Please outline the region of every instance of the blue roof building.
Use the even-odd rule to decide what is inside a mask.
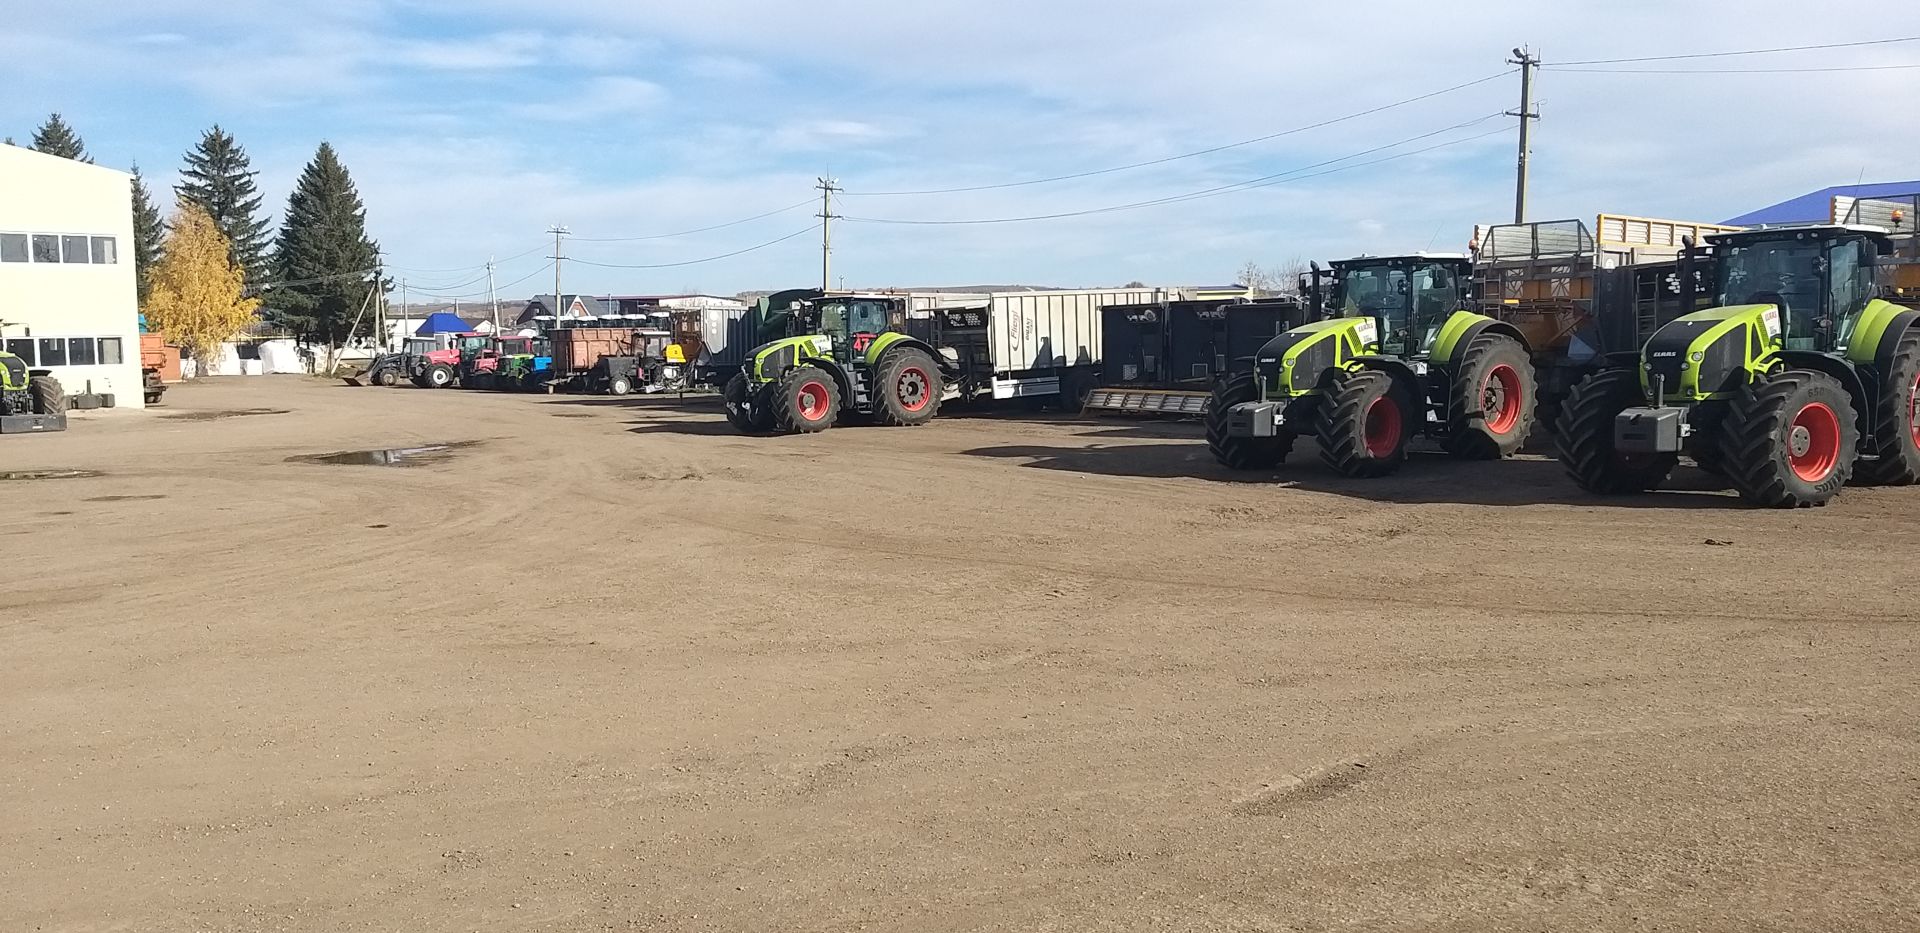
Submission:
[[[1805,223],[1824,223],[1832,220],[1832,199],[1838,195],[1859,198],[1899,198],[1920,195],[1920,180],[1903,182],[1875,183],[1838,186],[1822,189],[1724,221],[1727,225],[1742,226],[1775,225]]]

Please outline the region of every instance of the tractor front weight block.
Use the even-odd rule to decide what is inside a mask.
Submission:
[[[1226,432],[1228,436],[1266,438],[1278,436],[1284,406],[1277,402],[1245,402],[1233,406],[1227,411]]]
[[[1627,453],[1677,453],[1682,450],[1686,421],[1684,408],[1630,408],[1619,413],[1614,419],[1614,450]]]

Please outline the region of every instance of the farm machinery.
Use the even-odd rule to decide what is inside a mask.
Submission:
[[[1683,264],[1710,263],[1715,307],[1686,314],[1655,330],[1638,351],[1609,356],[1608,365],[1576,385],[1562,409],[1558,453],[1566,471],[1583,490],[1604,494],[1650,491],[1663,485],[1683,453],[1710,472],[1722,474],[1746,502],[1784,508],[1825,505],[1851,481],[1885,485],[1920,483],[1920,313],[1893,301],[1920,297],[1920,263],[1913,235],[1890,236],[1884,226],[1826,224],[1713,234],[1706,247],[1688,251]],[[1906,218],[1897,208],[1887,218],[1897,228]]]
[[[62,384],[46,370],[29,370],[25,360],[12,353],[0,352],[0,433],[27,433],[66,430],[67,397]]]
[[[1461,255],[1420,254],[1396,257],[1364,257],[1313,268],[1308,285],[1313,321],[1282,333],[1260,348],[1251,371],[1233,373],[1215,383],[1206,419],[1208,446],[1219,463],[1236,470],[1270,469],[1284,461],[1299,435],[1316,436],[1323,462],[1349,477],[1379,477],[1396,471],[1405,460],[1408,442],[1419,433],[1435,438],[1454,457],[1482,460],[1511,456],[1522,445],[1534,421],[1535,379],[1526,341],[1514,326],[1472,311],[1472,262]]]
[[[921,425],[936,416],[947,384],[934,347],[903,332],[907,302],[898,296],[848,294],[796,299],[788,307],[784,319],[785,335],[753,349],[723,391],[728,421],[745,432],[813,433],[827,429],[844,417],[869,418],[886,425]]]
[[[463,337],[461,359],[457,377],[461,388],[531,391],[545,385],[552,373],[553,359],[548,350],[548,342],[543,338],[513,336],[478,338],[484,342],[470,348]]]

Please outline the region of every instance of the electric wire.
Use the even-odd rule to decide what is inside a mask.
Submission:
[[[1327,175],[1457,145],[1507,131],[1512,127],[1504,126],[1492,131],[1402,153],[1387,158],[1352,164],[1324,172],[1302,174],[1468,127],[1507,115],[1503,111],[1487,115],[1389,143],[1298,168],[1197,191],[1148,200],[1074,211],[1016,217],[951,220],[921,220],[886,218],[844,217],[846,221],[860,223],[929,226],[1000,224],[1060,219],[1116,212],[1185,201]]]
[[[730,252],[704,258],[677,262],[646,264],[622,264],[598,262],[568,257],[567,261],[595,267],[622,269],[652,269],[671,268],[695,265],[724,259],[752,252],[785,242],[812,231],[820,229],[821,224],[815,224],[774,240]]]
[[[1734,69],[1625,69],[1543,66],[1543,70],[1565,73],[1620,74],[1677,75],[1700,74],[1782,74],[1805,73],[1861,72],[1920,69],[1920,63],[1887,65]]]
[[[1788,47],[1783,47],[1730,51],[1622,58],[1585,60],[1551,63],[1545,63],[1542,67],[1553,67],[1651,62],[1714,58],[1861,47],[1920,41],[1920,36],[1914,36]]]
[[[412,296],[435,298],[443,300],[467,300],[489,297],[486,292],[458,294],[437,294],[409,286],[407,290],[410,302]],[[494,291],[497,292],[512,288],[552,269],[554,263],[550,261],[543,266],[532,271],[518,279],[495,287]]]
[[[1342,116],[1254,138],[1185,153],[1101,169],[1006,183],[897,191],[841,192],[845,197],[882,197],[928,195],[971,192],[1027,186],[1092,177],[1178,161],[1247,146],[1338,124],[1404,106],[1496,80],[1514,74],[1519,69],[1510,69],[1500,73]]]
[[[487,269],[487,262],[475,265],[444,269],[429,269],[389,265],[386,268],[396,271],[418,274],[439,274],[462,273]],[[492,264],[496,267],[531,255],[547,248],[549,244],[544,243],[504,259],[494,260]]]

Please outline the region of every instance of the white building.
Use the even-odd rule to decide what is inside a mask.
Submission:
[[[89,391],[114,394],[117,407],[143,407],[130,174],[0,144],[0,347],[25,359],[30,368],[51,370],[69,394]]]

